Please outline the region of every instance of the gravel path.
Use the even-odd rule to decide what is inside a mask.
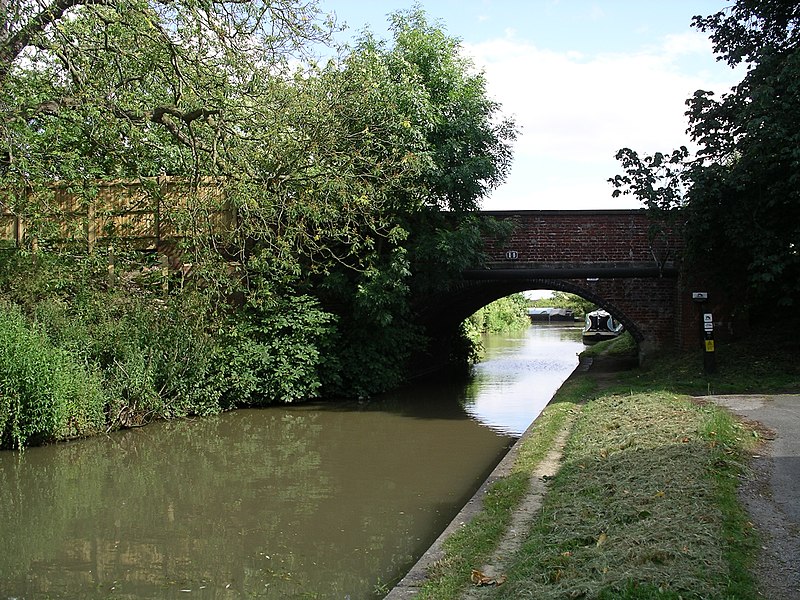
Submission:
[[[770,600],[800,600],[800,395],[753,395],[705,396],[697,399],[713,402],[748,420],[762,424],[766,443],[752,460],[750,476],[741,484],[740,498],[751,517],[752,521],[762,534],[762,552],[755,569],[761,595]]]

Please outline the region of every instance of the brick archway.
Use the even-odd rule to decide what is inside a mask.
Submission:
[[[684,315],[677,257],[681,247],[681,240],[671,232],[658,231],[644,210],[600,210],[596,211],[498,211],[481,213],[485,217],[510,223],[512,230],[508,237],[483,239],[487,259],[483,265],[463,272],[461,280],[452,282],[447,292],[419,303],[418,319],[434,340],[447,338],[466,317],[492,301],[516,292],[534,289],[551,289],[574,293],[606,309],[625,325],[639,344],[642,356],[659,349],[681,345]]]

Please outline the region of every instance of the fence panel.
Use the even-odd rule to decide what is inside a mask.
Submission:
[[[48,233],[39,230],[36,234],[55,244],[78,242],[90,252],[99,244],[120,243],[141,250],[157,250],[162,241],[209,235],[229,230],[235,222],[234,212],[226,206],[224,191],[218,183],[208,179],[195,186],[183,179],[162,177],[137,181],[115,181],[95,183],[77,191],[67,185],[54,185],[49,188],[50,193],[39,199],[38,208],[42,222],[50,226]],[[26,237],[25,218],[14,213],[0,201],[0,245],[21,245]]]

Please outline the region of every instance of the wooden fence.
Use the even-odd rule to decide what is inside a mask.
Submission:
[[[54,185],[27,197],[22,203],[31,207],[12,210],[11,203],[0,195],[0,244],[21,246],[35,246],[44,242],[60,245],[71,243],[84,246],[91,253],[97,245],[120,244],[143,250],[159,249],[164,241],[223,231],[235,224],[235,213],[227,206],[223,189],[216,181],[206,180],[194,185],[184,179],[163,177],[135,181],[93,182],[87,186]]]

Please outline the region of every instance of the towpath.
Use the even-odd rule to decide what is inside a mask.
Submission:
[[[800,394],[778,395],[719,395],[696,397],[698,401],[712,402],[724,407],[745,420],[758,423],[765,442],[753,458],[747,476],[740,487],[740,498],[754,524],[762,534],[762,551],[755,569],[761,596],[768,600],[800,600],[800,479]],[[492,482],[508,473],[515,456],[513,449],[452,524],[399,585],[387,596],[386,600],[402,600],[416,596],[420,584],[424,581],[426,568],[442,557],[441,545],[444,539],[480,509],[480,498]],[[557,456],[553,456],[547,468],[557,470]],[[531,495],[541,497],[544,491],[531,488]],[[524,519],[531,519],[531,510],[525,509]],[[466,590],[464,600],[470,599],[473,590]],[[509,537],[517,537],[513,530]],[[561,451],[559,446],[553,452]]]
[[[698,400],[712,401],[745,419],[764,425],[765,444],[754,457],[749,475],[740,488],[740,497],[753,522],[763,535],[762,552],[755,570],[759,583],[759,590],[763,597],[772,600],[800,600],[800,499],[800,394],[750,395],[704,396]]]

